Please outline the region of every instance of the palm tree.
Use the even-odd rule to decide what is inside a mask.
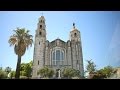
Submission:
[[[10,46],[14,45],[12,46],[14,46],[14,50],[16,54],[17,56],[18,54],[18,59],[17,64],[15,77],[17,80],[20,76],[20,70],[21,58],[25,53],[27,47],[27,50],[29,46],[32,46],[33,41],[32,37],[34,36],[30,35],[29,34],[29,30],[25,30],[25,28],[20,28],[22,29],[18,28],[16,30],[12,30],[16,33],[14,34],[10,37],[10,38],[8,42],[9,42]]]

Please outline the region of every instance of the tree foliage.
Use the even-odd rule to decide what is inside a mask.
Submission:
[[[102,76],[104,76],[104,78],[108,78],[109,77],[113,74],[114,74],[114,70],[112,66],[108,66],[104,67],[104,68],[97,71],[99,75],[100,74]]]
[[[0,70],[2,70],[2,67],[0,67]]]
[[[95,63],[91,60],[87,60],[87,64],[88,63],[86,67],[87,71],[87,72],[92,73],[94,73],[96,71],[96,67]]]
[[[4,70],[0,69],[0,79],[6,79],[7,78],[7,74]]]
[[[88,78],[93,79],[103,79],[108,78],[112,75],[114,74],[114,70],[112,66],[107,66],[99,70],[95,70],[97,71],[89,75],[91,76]]]
[[[48,77],[49,78],[53,77],[54,73],[54,70],[53,69],[48,67],[43,67],[45,68],[40,69],[37,74],[44,78],[44,77]]]
[[[5,73],[6,71],[8,75],[11,71],[11,68],[10,67],[6,67],[5,69]]]
[[[72,68],[66,68],[66,66],[63,70],[62,75],[63,73],[63,77],[68,78],[76,77],[80,77],[80,71],[78,70],[76,70]]]
[[[20,75],[22,76],[31,77],[32,69],[32,61],[28,63],[22,63],[20,67]]]
[[[15,77],[15,71],[11,71],[10,73],[10,77],[11,79]]]

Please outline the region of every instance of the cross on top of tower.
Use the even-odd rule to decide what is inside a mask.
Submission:
[[[39,19],[39,21],[44,20],[45,22],[45,19],[42,12],[41,14],[40,12],[41,15]]]
[[[75,23],[73,23],[73,27],[75,30]]]

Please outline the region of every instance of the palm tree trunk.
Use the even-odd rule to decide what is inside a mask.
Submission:
[[[18,58],[16,70],[15,78],[18,79],[20,78],[20,68],[21,60],[21,56],[18,55]]]

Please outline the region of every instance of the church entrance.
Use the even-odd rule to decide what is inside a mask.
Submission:
[[[60,69],[56,69],[56,78],[60,79],[61,77],[61,70]]]

